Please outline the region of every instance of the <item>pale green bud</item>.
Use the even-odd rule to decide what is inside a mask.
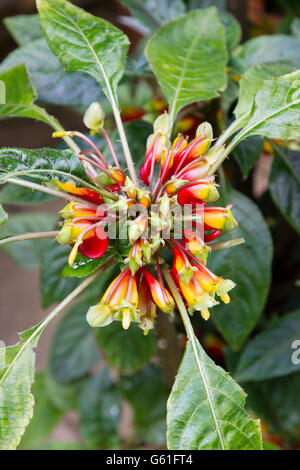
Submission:
[[[170,117],[168,113],[165,113],[161,115],[157,117],[157,118],[154,122],[153,126],[154,132],[155,134],[160,133],[164,135],[166,135],[170,132],[171,122]]]
[[[83,121],[86,127],[92,131],[97,131],[103,127],[105,115],[100,103],[98,102],[93,102],[86,111],[83,118]]]
[[[108,325],[113,322],[112,310],[107,306],[103,304],[97,304],[99,305],[91,306],[89,309],[86,316],[87,321],[91,327],[103,327]]]
[[[212,140],[213,138],[213,130],[211,125],[209,122],[205,121],[198,126],[196,132],[196,137],[202,136],[206,136],[208,139]]]

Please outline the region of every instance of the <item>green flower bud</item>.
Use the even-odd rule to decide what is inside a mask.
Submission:
[[[72,241],[72,226],[68,223],[70,222],[65,222],[57,237],[57,241],[62,245],[70,244]]]
[[[89,309],[86,316],[87,321],[91,327],[103,327],[109,325],[113,320],[112,312],[110,308],[110,307],[107,306],[102,304],[97,304],[99,305],[91,306]]]
[[[105,115],[100,103],[98,102],[93,102],[86,111],[83,118],[83,121],[86,127],[92,131],[96,132],[103,127]]]
[[[106,174],[107,173],[102,172],[98,174],[96,179],[98,183],[102,185],[103,186],[109,186],[115,183],[115,181]]]
[[[158,118],[154,121],[153,128],[154,130],[154,134],[160,133],[164,135],[166,135],[170,132],[171,122],[170,117],[168,113],[164,113],[157,117]]]
[[[211,125],[209,122],[205,121],[198,126],[196,132],[196,137],[202,136],[206,136],[208,139],[212,140],[213,138],[213,130]]]

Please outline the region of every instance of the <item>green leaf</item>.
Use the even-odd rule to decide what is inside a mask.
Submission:
[[[8,218],[8,215],[3,208],[1,204],[0,205],[0,226],[7,222]],[[1,192],[0,194],[1,196]]]
[[[29,232],[36,232],[52,230],[55,225],[57,218],[52,214],[33,212],[35,213],[25,212],[10,216],[9,220],[4,226],[0,228],[0,238],[4,238]],[[2,245],[1,249],[11,256],[14,260],[22,269],[29,270],[36,268],[40,262],[43,250],[47,245],[47,240],[41,240],[36,239],[32,240],[29,240]],[[52,239],[51,243],[56,243]]]
[[[46,193],[38,191],[32,190],[31,188],[27,188],[11,184],[7,184],[1,189],[0,194],[0,203],[6,204],[21,205],[21,206],[25,205],[29,205],[42,204],[46,202],[54,199],[54,197]]]
[[[249,40],[241,46],[239,48],[237,52],[237,56],[243,59],[248,65],[248,66],[263,63],[283,61],[290,61],[294,63],[296,67],[300,67],[300,40],[288,35],[278,34],[274,35],[264,35]]]
[[[100,449],[106,448],[111,449],[115,449],[118,444],[118,438],[117,434],[120,421],[121,404],[119,393],[111,380],[108,368],[106,367],[88,381],[82,393],[80,404],[80,430],[85,443],[91,448]]]
[[[144,336],[143,331],[133,323],[128,330],[124,330],[120,322],[116,321],[105,327],[96,329],[95,331],[98,344],[103,351],[108,364],[123,372],[132,372],[141,369],[155,353],[155,342],[154,335],[151,330],[147,336]]]
[[[107,250],[103,256],[98,259],[94,259],[88,258],[80,253],[78,254],[74,263],[72,266],[67,265],[63,268],[62,272],[62,276],[67,277],[71,277],[82,278],[89,275],[93,274],[98,269],[110,258],[114,255],[114,251],[113,247],[109,246]]]
[[[235,375],[238,381],[258,381],[286,375],[296,372],[300,370],[300,364],[297,364],[292,361],[292,355],[294,351],[292,347],[293,343],[299,338],[300,320],[300,310],[295,311],[286,315],[279,320],[275,321],[273,325],[258,335],[247,344],[241,355],[239,362],[235,371]]]
[[[204,10],[193,11],[169,23],[158,30],[149,40],[146,47],[146,55],[168,101],[170,113],[173,119],[181,108],[196,101],[214,98],[226,87],[226,73],[225,68],[227,61],[227,54],[224,29],[219,19],[215,7]]]
[[[141,371],[133,375],[122,375],[120,379],[120,384],[122,393],[125,398],[132,405],[134,412],[134,419],[135,435],[136,439],[141,440],[147,444],[164,446],[166,437],[166,404],[168,396],[168,390],[163,380],[161,372],[159,368],[151,364],[149,364]]]
[[[53,127],[60,128],[60,125],[58,121],[47,113],[46,110],[34,104],[34,102],[37,96],[36,91],[26,69],[25,65],[21,64],[14,67],[1,73],[0,74],[0,80],[4,82],[5,86],[5,104],[0,104],[0,117],[25,117],[39,120]]]
[[[91,305],[89,301],[85,300],[72,308],[64,317],[60,323],[54,335],[51,347],[49,368],[54,379],[61,383],[67,383],[78,379],[88,374],[91,369],[100,359],[99,352],[96,343],[93,331],[86,321],[86,314],[89,307]]]
[[[62,413],[58,408],[54,407],[49,398],[46,387],[44,373],[40,373],[35,376],[35,381],[31,390],[35,403],[33,417],[26,430],[17,449],[33,449],[44,443],[46,439],[52,430],[60,420],[62,417]]]
[[[259,64],[249,68],[242,76],[240,82],[239,99],[236,107],[234,111],[238,119],[244,114],[248,114],[251,111],[256,94],[263,84],[265,80],[267,80],[287,74],[294,71],[296,68],[289,64],[281,62],[275,62],[277,63],[263,64],[264,65]]]
[[[213,252],[207,266],[218,275],[231,279],[236,283],[236,287],[230,292],[231,302],[226,305],[221,303],[212,309],[212,320],[233,349],[239,349],[256,324],[265,304],[269,288],[271,274],[272,252],[272,242],[268,228],[258,208],[250,199],[238,192],[229,189],[226,198],[225,204],[234,203],[233,212],[239,224],[239,228],[232,233],[232,238],[245,238],[245,244],[228,249]]]
[[[19,15],[7,17],[3,21],[6,27],[17,43],[22,46],[23,45],[31,42],[42,37],[43,37],[43,32],[39,22],[38,15],[33,13],[32,15]]]
[[[6,171],[5,179],[19,174],[27,174],[37,179],[44,181],[49,181],[53,179],[64,180],[80,178],[79,185],[85,184],[86,176],[83,167],[78,158],[71,149],[60,149],[44,148],[35,150],[31,150],[14,148],[2,148],[0,151],[0,171]]]
[[[260,416],[263,421],[269,425],[268,430],[269,434],[279,434],[288,443],[295,445],[299,443],[300,435],[300,404],[299,400],[300,388],[300,373],[297,372],[293,374],[260,382],[248,382],[243,384],[247,393],[247,407]]]
[[[253,135],[260,135],[271,138],[276,138],[286,140],[295,139],[299,136],[300,126],[300,70],[289,74],[265,81],[256,94],[254,99],[254,103],[247,122],[245,128],[235,137],[234,142],[238,142],[248,136]]]
[[[182,0],[121,0],[120,2],[128,8],[133,16],[149,30],[153,32],[164,24],[185,13],[186,9]]]
[[[250,419],[244,409],[246,395],[236,382],[222,369],[218,366],[208,357],[195,337],[188,341],[184,356],[168,401],[167,423],[168,429],[167,434],[168,448],[172,450],[257,450],[261,449],[261,436],[259,426],[259,421]]]
[[[253,136],[240,142],[237,147],[233,151],[233,155],[238,163],[244,178],[248,177],[251,170],[259,158],[263,150],[263,139],[258,136]]]
[[[71,291],[77,287],[79,283],[79,279],[66,278],[61,276],[61,272],[67,263],[70,247],[60,245],[56,242],[48,241],[43,250],[41,261],[41,286],[42,304],[44,308],[48,308],[51,304],[62,301]]]
[[[24,332],[24,339],[15,345],[0,349],[0,449],[10,450],[16,448],[25,429],[32,417],[33,411],[34,400],[30,390],[32,384],[34,380],[35,354],[33,350],[42,331],[39,324],[29,330],[32,333],[28,336],[28,331]]]
[[[272,165],[269,183],[270,192],[273,200],[282,214],[292,227],[300,234],[300,165],[299,152],[296,152],[273,145],[275,157]]]
[[[224,11],[225,12],[219,12],[219,17],[225,29],[225,33],[227,46],[228,50],[231,51],[237,46],[241,39],[242,33],[241,27],[239,23],[235,18],[233,15],[228,12]]]
[[[92,102],[101,100],[103,96],[100,88],[97,82],[92,78],[80,72],[70,73],[66,72],[55,55],[50,50],[45,38],[41,38],[22,46],[10,53],[0,65],[0,73],[17,65],[25,63],[37,91],[38,97],[40,101],[47,103],[70,106],[75,108],[86,109]]]
[[[116,103],[116,89],[124,71],[127,51],[129,42],[127,37],[118,29],[107,21],[92,15],[64,0],[37,0],[37,5],[40,21],[49,45],[53,53],[58,56],[60,61],[68,72],[82,71],[90,75],[99,82],[104,92],[109,100]]]

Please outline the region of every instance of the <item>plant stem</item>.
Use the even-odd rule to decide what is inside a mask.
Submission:
[[[226,249],[245,243],[245,239],[243,238],[236,238],[238,239],[233,239],[228,241],[213,243],[212,242],[209,246],[213,251],[217,250]]]
[[[27,233],[2,239],[0,241],[0,245],[2,245],[20,241],[35,239],[41,239],[52,238],[56,237],[59,233],[59,231],[48,231],[44,232],[37,232]]]
[[[188,338],[193,341],[194,339],[194,333],[192,325],[187,311],[181,296],[173,279],[166,264],[162,267],[162,271],[165,278],[167,284],[170,289],[182,318],[186,331]]]
[[[216,147],[218,147],[224,144],[233,133],[241,127],[241,123],[249,113],[243,113],[245,114],[241,115],[238,119],[234,120],[230,126],[220,135],[215,144]]]
[[[86,203],[86,201],[85,200],[70,194],[50,188],[31,182],[23,180],[16,178],[7,178],[6,182],[14,184],[36,190],[61,198],[72,201],[76,201],[80,203]]]

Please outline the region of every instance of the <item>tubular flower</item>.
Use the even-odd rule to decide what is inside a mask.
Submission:
[[[208,254],[211,252],[211,248],[207,245],[205,243],[202,239],[200,235],[196,232],[188,228],[186,228],[184,233],[185,237],[183,238],[182,243],[183,247],[189,251],[198,259],[203,263],[206,264]]]
[[[211,250],[224,248],[222,243],[209,244],[225,231],[234,229],[238,226],[229,204],[226,208],[210,206],[219,198],[215,177],[211,176],[225,147],[209,148],[213,139],[212,129],[209,123],[203,123],[198,126],[195,138],[189,144],[184,135],[179,134],[171,144],[167,136],[171,134],[169,115],[165,113],[157,118],[153,126],[153,132],[148,139],[145,160],[140,172],[141,185],[130,172],[130,177],[122,170],[112,144],[103,126],[104,116],[98,103],[85,116],[85,122],[92,133],[101,132],[104,136],[114,161],[114,166],[108,163],[100,149],[86,136],[78,132],[55,132],[54,136],[79,137],[90,145],[90,150],[78,151],[78,157],[88,178],[85,188],[83,180],[78,187],[73,181],[61,182],[56,180],[56,185],[70,202],[58,213],[62,219],[59,223],[61,229],[57,237],[59,243],[70,246],[69,265],[75,263],[78,253],[89,259],[101,258],[109,248],[105,261],[120,263],[121,272],[110,284],[98,304],[90,308],[87,314],[87,320],[91,326],[98,327],[107,325],[113,321],[120,321],[126,330],[133,321],[146,333],[155,327],[156,309],[168,314],[173,314],[176,302],[164,283],[160,266],[164,262],[163,274],[167,263],[163,259],[167,249],[173,253],[173,266],[170,272],[190,314],[199,310],[204,320],[209,318],[209,309],[218,303],[217,296],[227,304],[230,300],[228,293],[235,285],[231,280],[215,275],[206,266]],[[189,204],[188,214],[182,207]],[[82,257],[78,259],[79,264],[86,262]],[[178,226],[182,231],[177,235]]]
[[[180,191],[177,199],[179,204],[183,206],[183,205],[191,203],[196,203],[200,201],[207,202],[207,203],[216,201],[219,197],[219,194],[216,188],[214,181],[214,177],[203,179],[197,183],[193,183],[186,186],[182,189]]]
[[[94,327],[99,326],[106,326],[114,320],[122,321],[122,325],[124,329],[128,329],[132,321],[137,322],[141,321],[138,309],[138,295],[136,277],[131,275],[129,268],[126,268],[110,285],[105,292],[99,304],[90,308],[87,314],[87,320],[90,325]]]
[[[145,269],[143,269],[143,273],[147,281],[150,291],[153,302],[165,313],[173,313],[175,306],[174,300],[170,294],[167,289],[165,289],[163,285],[159,282]]]

